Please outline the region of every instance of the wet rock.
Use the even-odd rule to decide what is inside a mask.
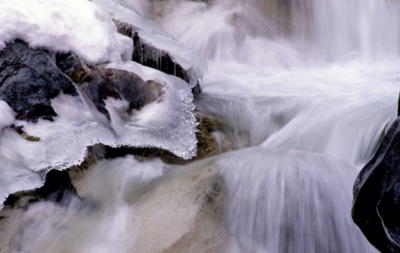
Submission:
[[[198,119],[199,117],[199,126],[198,124],[196,135],[198,143],[197,144],[197,154],[193,159],[200,159],[214,155],[218,154],[219,150],[217,142],[214,136],[213,137],[213,132],[219,130],[221,127],[221,122],[216,118],[212,116],[203,114],[199,114]]]
[[[129,103],[128,113],[134,110],[140,110],[145,105],[155,101],[161,97],[163,93],[161,85],[153,81],[145,81],[135,74],[127,71],[114,69],[99,68],[91,72],[91,80],[82,84],[82,89],[93,102],[99,111],[108,116],[109,116],[105,102],[108,98],[123,99]]]
[[[215,165],[210,163],[204,163],[197,166],[193,166],[171,172],[167,176],[155,181],[145,188],[145,192],[141,189],[137,198],[135,193],[130,193],[127,201],[133,203],[135,215],[140,218],[132,221],[139,232],[130,253],[151,253],[155,252],[166,253],[194,252],[199,253],[217,253],[224,252],[229,236],[223,225],[223,215],[226,191],[224,182]]]
[[[162,86],[154,81],[144,81],[137,75],[127,71],[88,66],[83,60],[73,53],[53,53],[43,49],[32,49],[24,41],[17,41],[8,45],[0,54],[0,98],[8,103],[16,113],[16,118],[26,120],[35,121],[40,118],[51,120],[57,115],[51,105],[51,100],[61,93],[72,95],[78,95],[73,82],[81,84],[82,89],[95,105],[99,111],[109,116],[105,106],[105,100],[110,97],[117,99],[125,99],[129,104],[128,111],[139,110],[146,104],[153,102],[162,95]]]
[[[77,95],[73,82],[56,66],[54,54],[44,49],[31,49],[25,42],[17,40],[13,43],[7,44],[6,48],[0,51],[0,99],[6,101],[15,112],[18,119],[23,119],[32,121],[36,121],[40,118],[51,120],[57,115],[51,106],[50,101],[61,93],[72,95]]]
[[[217,142],[213,134],[213,133],[221,128],[221,123],[216,117],[197,112],[198,123],[196,135],[197,143],[197,154],[189,160],[185,160],[177,156],[166,150],[153,147],[137,147],[121,146],[116,148],[105,146],[105,158],[112,159],[129,155],[133,155],[140,160],[144,160],[156,158],[160,158],[164,162],[168,164],[174,164],[183,165],[191,162],[209,157],[220,153]]]
[[[10,128],[14,129],[21,137],[28,141],[32,142],[36,142],[40,141],[40,137],[30,135],[24,130],[23,126],[19,126],[11,125]]]
[[[360,173],[355,183],[354,190],[354,200],[352,213],[353,219],[367,238],[376,248],[385,253],[391,253],[400,252],[400,220],[399,216],[400,208],[400,117],[393,124],[381,143],[379,148],[373,158],[363,169]]]
[[[1,210],[0,211],[0,253],[8,253],[12,252],[10,248],[11,243],[16,230],[19,224],[19,220],[20,218],[23,214],[23,210],[21,209],[12,209],[6,208]]]
[[[122,22],[117,20],[114,20],[119,32],[124,35],[132,38],[133,44],[133,49],[132,60],[139,63],[144,65],[150,67],[157,69],[165,73],[173,75],[178,77],[184,80],[189,83],[194,82],[191,80],[190,69],[186,69],[178,63],[174,61],[169,52],[164,51],[159,49],[148,43],[142,40],[137,31],[135,31],[134,27],[127,23]],[[196,79],[197,83],[192,90],[194,95],[198,95],[201,91],[200,85]]]
[[[55,55],[56,59],[56,63],[60,70],[69,76],[74,82],[78,83],[86,80],[84,79],[86,78],[90,78],[90,76],[88,76],[90,72],[90,67],[86,65],[86,64],[83,60],[73,53],[69,52],[70,53],[58,53]]]
[[[32,203],[37,202],[43,200],[47,200],[52,201],[56,203],[60,203],[64,204],[67,199],[71,194],[75,194],[75,190],[72,184],[68,171],[50,170],[46,175],[45,182],[43,186],[35,190],[18,192],[10,195],[8,197],[4,203],[5,206],[9,208],[26,208]]]

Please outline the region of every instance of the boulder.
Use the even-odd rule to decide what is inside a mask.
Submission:
[[[77,95],[73,82],[56,66],[54,54],[44,49],[32,49],[25,42],[17,40],[13,43],[7,44],[6,48],[0,52],[0,100],[5,100],[16,113],[16,118],[35,121],[41,118],[52,120],[56,114],[51,105],[50,101],[61,93],[72,95]]]
[[[391,253],[400,252],[400,220],[399,216],[400,210],[400,117],[393,124],[384,138],[372,160],[364,167],[358,176],[354,186],[354,198],[352,214],[353,219],[370,242],[383,253]]]
[[[29,206],[25,209],[5,209],[0,212],[0,252],[8,253],[17,250],[21,252],[99,252],[96,250],[135,253],[180,253],[185,252],[208,253],[220,253],[226,251],[230,237],[223,223],[226,189],[224,181],[220,174],[216,164],[208,161],[199,162],[189,167],[176,168],[163,175],[147,180],[141,176],[142,172],[154,169],[158,162],[151,163],[152,169],[145,163],[128,162],[132,158],[122,158],[117,161],[104,161],[89,169],[88,173],[75,182],[75,188],[82,201],[72,202],[68,208],[48,201],[41,201]],[[124,163],[135,167],[123,168]],[[114,183],[117,178],[121,180],[118,185]],[[41,231],[41,236],[37,237],[37,231]],[[132,174],[137,174],[141,179],[136,178]]]
[[[135,74],[127,71],[115,69],[99,68],[91,72],[91,80],[82,84],[82,89],[85,93],[96,106],[98,110],[108,116],[109,116],[105,102],[108,97],[126,100],[129,104],[128,112],[135,110],[140,110],[145,105],[155,101],[161,97],[162,93],[162,85],[153,81],[145,81]]]
[[[176,253],[185,252],[208,253],[218,253],[223,252],[229,240],[228,234],[223,223],[223,219],[226,190],[224,182],[215,164],[205,162],[201,162],[188,167],[179,169],[168,174],[152,183],[144,189],[139,189],[139,193],[145,191],[137,197],[138,192],[129,195],[127,201],[133,204],[135,215],[140,218],[132,221],[139,232],[129,253]]]
[[[89,66],[83,60],[73,53],[54,53],[44,49],[34,49],[24,42],[18,40],[13,43],[8,44],[6,48],[0,52],[0,99],[6,101],[16,113],[16,118],[31,121],[36,121],[40,118],[51,120],[57,115],[51,105],[51,100],[61,93],[75,96],[79,94],[74,83],[78,83],[83,91],[101,113],[109,116],[105,104],[106,98],[125,99],[129,104],[128,111],[139,110],[145,105],[158,99],[163,94],[161,85],[153,81],[144,81],[137,75],[128,71]]]
[[[193,83],[192,77],[190,71],[192,71],[190,68],[188,69],[182,66],[176,61],[171,56],[169,52],[163,50],[158,48],[143,40],[139,35],[139,34],[132,25],[116,20],[114,20],[119,32],[122,34],[131,38],[133,42],[133,49],[132,60],[139,63],[144,65],[150,67],[157,69],[165,73],[173,75],[178,77],[184,80],[189,83]],[[200,86],[198,80],[194,80],[198,83],[192,89],[195,96],[201,92]]]

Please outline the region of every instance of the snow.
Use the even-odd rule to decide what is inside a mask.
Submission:
[[[0,134],[0,179],[0,204],[8,194],[17,190],[35,189],[43,183],[43,178],[37,176],[51,169],[65,169],[82,163],[86,157],[87,147],[99,143],[114,147],[124,146],[147,147],[156,147],[168,150],[176,155],[185,159],[189,159],[195,155],[197,142],[195,134],[196,122],[194,114],[193,96],[187,83],[178,78],[132,62],[120,64],[113,63],[107,67],[131,71],[139,75],[145,80],[152,80],[159,83],[163,86],[163,96],[157,101],[149,104],[131,115],[126,112],[127,102],[123,100],[107,99],[106,106],[110,112],[111,120],[110,122],[81,97],[74,97],[67,95],[61,95],[52,100],[52,106],[58,115],[53,122],[44,120],[33,123],[17,120],[13,123],[18,126],[23,126],[24,131],[31,136],[39,137],[40,141],[34,142],[26,140],[12,129],[6,128]],[[0,113],[7,110],[7,106],[3,106],[0,100]],[[12,117],[6,122],[12,122]]]
[[[108,11],[112,17],[122,22],[130,24],[138,32],[139,36],[143,42],[169,54],[174,62],[178,63],[181,66],[188,71],[190,78],[190,86],[192,87],[196,86],[198,82],[207,68],[207,65],[203,58],[198,55],[192,50],[186,47],[175,39],[168,33],[157,23],[151,20],[147,19],[140,15],[132,9],[129,9],[121,5],[118,5],[115,1],[109,0],[93,0],[94,3],[104,7],[104,9]]]
[[[163,31],[160,26],[131,10],[113,3],[98,5],[94,3],[108,1],[67,0],[0,0],[0,51],[7,43],[17,39],[25,40],[33,47],[44,47],[54,51],[73,51],[90,63],[110,62],[108,67],[134,72],[145,80],[152,80],[162,85],[163,95],[160,99],[131,114],[126,113],[127,101],[123,100],[108,99],[105,104],[110,113],[111,121],[95,109],[94,105],[82,95],[75,97],[61,94],[50,102],[58,116],[52,121],[40,120],[35,123],[16,120],[13,111],[4,101],[0,101],[0,209],[5,198],[11,193],[23,190],[35,189],[43,184],[46,172],[52,169],[62,170],[82,163],[86,156],[88,147],[99,143],[114,147],[125,146],[148,147],[157,147],[167,150],[184,159],[189,159],[195,155],[197,142],[195,134],[196,128],[193,100],[191,89],[201,76],[204,66],[200,59]],[[118,17],[121,21],[133,24],[140,32],[146,42],[168,52],[182,66],[189,69],[193,81],[192,86],[178,78],[133,62],[124,62],[132,52],[132,39],[118,33],[112,18],[115,17],[113,11],[119,12]],[[29,141],[12,129],[6,127],[12,124],[22,127],[29,136],[39,137],[39,141]]]
[[[4,101],[0,100],[0,132],[1,130],[1,129],[10,125],[14,122],[15,118],[14,117],[14,112],[10,106]]]
[[[26,41],[33,47],[44,47],[57,51],[73,51],[91,63],[95,63],[107,61],[117,61],[132,48],[128,38],[117,33],[117,30],[110,16],[98,6],[86,0],[20,0],[16,1],[10,0],[0,0],[0,50],[5,47],[5,44],[16,39],[22,39]]]

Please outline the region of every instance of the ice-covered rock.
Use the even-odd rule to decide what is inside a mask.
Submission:
[[[151,67],[156,68],[166,73],[178,76],[188,82],[192,88],[197,86],[206,68],[206,63],[202,58],[194,53],[191,49],[187,48],[162,29],[160,25],[153,21],[145,18],[137,13],[133,9],[129,9],[110,0],[94,0],[93,2],[102,6],[107,10],[114,19],[119,32],[132,38],[134,48],[132,56],[132,60]]]
[[[132,62],[123,64],[111,64],[106,68],[90,69],[91,80],[77,85],[58,69],[50,54],[42,50],[25,48],[25,44],[20,45],[28,51],[42,57],[42,65],[33,65],[25,70],[29,72],[34,69],[39,78],[47,75],[51,69],[50,77],[36,81],[32,79],[20,80],[18,74],[7,79],[12,90],[26,90],[18,93],[18,99],[8,96],[9,90],[0,89],[0,96],[5,96],[10,104],[16,108],[18,120],[14,120],[13,111],[3,103],[2,112],[7,114],[2,125],[11,127],[3,129],[0,134],[0,173],[4,179],[0,186],[0,203],[9,193],[36,188],[44,182],[44,172],[53,169],[65,169],[81,163],[85,160],[87,147],[97,144],[102,144],[112,147],[126,146],[141,147],[155,147],[170,151],[177,156],[187,160],[196,154],[196,138],[195,134],[196,122],[194,114],[193,96],[190,87],[181,79]],[[61,80],[74,92],[69,96],[62,92],[62,86],[54,82],[45,82],[51,77]],[[20,105],[27,110],[34,110],[36,102],[45,104],[49,110],[43,110],[39,106],[36,114],[21,113],[18,109]],[[26,115],[34,115],[35,122],[24,120]],[[46,93],[51,89],[55,90],[51,96]],[[43,112],[52,111],[51,116]],[[52,68],[42,67],[48,65]]]
[[[197,85],[205,66],[202,60],[163,31],[160,26],[129,9],[105,0],[94,1],[78,0],[23,0],[16,2],[0,0],[1,21],[4,25],[0,27],[0,115],[4,115],[0,121],[0,199],[1,204],[9,193],[36,188],[43,184],[47,172],[52,169],[62,170],[81,163],[85,160],[87,147],[99,144],[115,147],[154,147],[166,150],[183,159],[189,159],[196,154],[196,122],[194,111],[192,88]],[[162,55],[173,63],[174,69],[149,64],[149,68],[131,61],[133,49],[133,39],[119,33],[115,19],[128,24],[140,38],[140,45],[146,44],[155,53],[153,60]],[[141,53],[137,49],[134,58],[148,58],[148,51]],[[111,63],[105,68],[104,62]],[[158,68],[165,73],[150,67]]]

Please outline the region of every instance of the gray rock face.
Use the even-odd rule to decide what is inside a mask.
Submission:
[[[0,52],[0,98],[8,103],[16,113],[17,118],[35,121],[40,118],[51,120],[56,114],[51,106],[50,101],[62,92],[71,95],[77,95],[73,82],[58,68],[55,62],[54,54],[43,49],[31,49],[25,42],[19,41],[14,42],[16,43],[8,44],[6,48]]]
[[[355,183],[354,190],[354,199],[352,216],[355,222],[360,228],[364,234],[373,245],[382,252],[387,253],[391,253],[400,252],[400,150],[400,117],[393,124],[381,144],[373,159],[365,166],[359,175]]]

